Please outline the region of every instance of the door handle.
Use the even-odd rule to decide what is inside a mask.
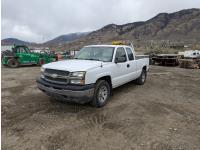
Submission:
[[[127,64],[127,68],[131,67],[129,66],[131,65]]]

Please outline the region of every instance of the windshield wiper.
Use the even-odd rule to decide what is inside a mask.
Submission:
[[[80,58],[74,58],[72,59],[84,60],[86,59]]]
[[[84,59],[87,60],[91,60],[98,61],[102,61],[98,59],[88,58],[90,59]]]
[[[73,59],[86,60],[91,60],[98,61],[102,61],[100,59],[88,58],[75,58]]]

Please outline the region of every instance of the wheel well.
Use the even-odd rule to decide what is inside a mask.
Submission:
[[[142,70],[143,70],[147,71],[147,67],[145,66],[143,66]]]
[[[111,76],[105,76],[100,78],[96,81],[100,80],[104,80],[108,82],[112,90],[112,85]]]
[[[14,57],[10,57],[6,60],[14,59],[18,60],[19,58],[20,57],[12,56]]]

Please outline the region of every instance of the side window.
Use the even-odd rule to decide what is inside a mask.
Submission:
[[[22,47],[18,47],[17,50],[18,53],[26,53],[25,49]]]
[[[134,60],[134,56],[132,50],[130,48],[126,48],[126,50],[128,57],[130,61],[133,60]]]
[[[126,54],[124,48],[121,47],[117,48],[117,49],[115,57],[115,60],[120,60],[120,62],[126,62],[127,60]]]
[[[26,47],[23,49],[27,52],[25,53],[31,53],[30,49]]]

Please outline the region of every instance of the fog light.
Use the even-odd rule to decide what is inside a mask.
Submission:
[[[41,67],[41,69],[40,69],[42,73],[45,71],[45,68]]]
[[[41,74],[41,78],[45,78],[43,74]]]

